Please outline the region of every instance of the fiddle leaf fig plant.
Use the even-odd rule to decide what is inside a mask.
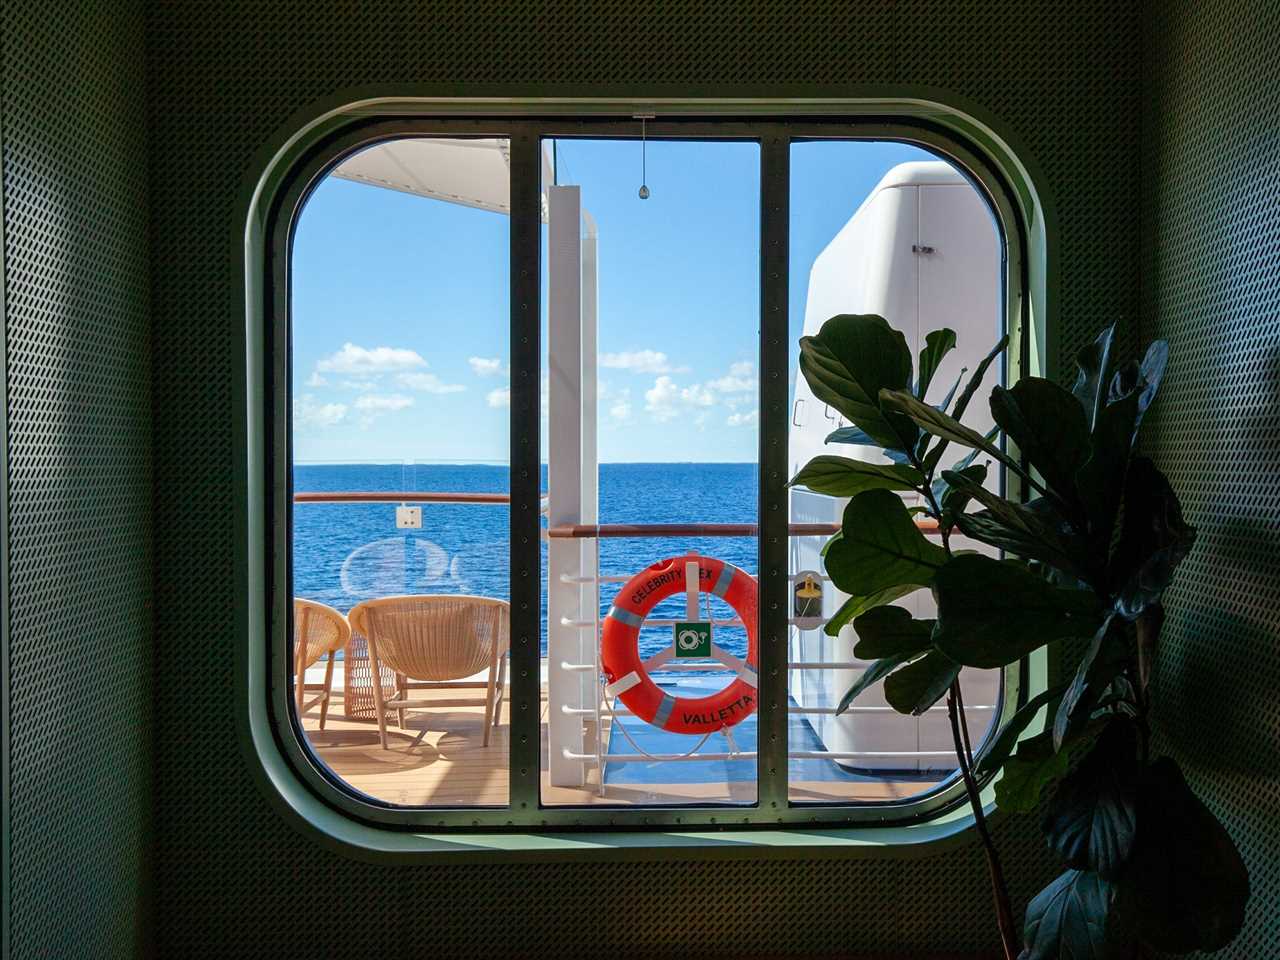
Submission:
[[[1172,758],[1151,756],[1149,721],[1152,668],[1159,649],[1163,594],[1196,539],[1171,486],[1154,462],[1135,451],[1140,425],[1160,386],[1169,356],[1165,342],[1153,342],[1140,361],[1113,362],[1114,327],[1080,352],[1071,390],[1037,376],[990,388],[988,401],[995,428],[984,435],[962,421],[1007,337],[935,403],[926,399],[934,377],[957,340],[950,329],[931,332],[915,364],[903,336],[878,315],[839,315],[800,342],[800,368],[814,394],[850,422],[826,437],[829,444],[877,448],[886,462],[828,454],[814,458],[790,483],[848,499],[841,528],[824,549],[827,574],[848,599],[824,627],[832,637],[851,624],[857,639],[852,653],[873,663],[839,702],[841,713],[865,690],[881,681],[888,704],[903,714],[919,716],[945,697],[957,760],[991,873],[998,924],[1007,960],[1128,956],[1140,947],[1178,953],[1221,948],[1239,933],[1250,891],[1246,868],[1224,827],[1194,795]],[[1073,677],[1026,702],[976,755],[967,727],[959,675],[963,667],[1004,668],[1043,646],[1065,642],[1085,647]],[[1043,811],[1042,832],[1066,871],[1028,904],[1019,938],[997,851],[987,829],[977,780],[996,775],[996,803],[1013,812]],[[916,619],[894,602],[923,588],[936,598],[936,618]],[[1027,501],[1003,497],[986,486],[989,472],[1002,468],[1019,479]],[[1002,551],[1003,558],[952,548],[957,535]],[[1031,724],[1048,708],[1044,730],[1027,736]]]

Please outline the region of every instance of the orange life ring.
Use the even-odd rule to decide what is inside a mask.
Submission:
[[[703,734],[733,726],[754,712],[757,700],[756,672],[758,659],[757,588],[755,579],[738,567],[720,560],[690,554],[668,558],[650,566],[628,581],[615,598],[604,623],[601,650],[602,665],[607,679],[606,696],[618,696],[630,711],[653,725],[674,733]],[[711,593],[728,602],[745,624],[748,636],[748,655],[744,662],[725,654],[717,658],[736,668],[739,676],[722,690],[702,698],[676,698],[662,691],[648,674],[638,652],[638,636],[645,618],[663,599],[686,590],[686,564],[695,562],[699,569],[699,591]]]

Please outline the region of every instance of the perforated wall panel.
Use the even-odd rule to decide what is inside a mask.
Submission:
[[[1144,337],[1166,336],[1173,346],[1171,364],[1146,442],[1180,494],[1186,514],[1199,528],[1199,541],[1180,569],[1170,601],[1156,683],[1162,746],[1182,762],[1192,786],[1232,831],[1249,866],[1254,893],[1244,933],[1222,956],[1249,958],[1280,956],[1280,136],[1280,67],[1276,54],[1280,6],[1263,1],[1152,5],[1147,37],[1143,140]]]
[[[616,90],[767,95],[776,83],[810,83],[815,94],[837,96],[858,84],[932,86],[968,98],[1008,122],[1039,166],[1058,204],[1062,343],[1069,352],[1107,318],[1136,312],[1138,20],[1135,4],[1109,2],[642,3],[624,2],[560,5],[492,0],[325,5],[278,0],[221,4],[155,3],[149,25],[153,157],[157,562],[157,942],[164,955],[239,957],[557,957],[828,952],[981,948],[995,942],[987,880],[975,850],[918,860],[718,863],[677,860],[639,865],[538,865],[395,869],[348,861],[300,837],[282,823],[251,783],[239,751],[233,681],[232,494],[234,375],[242,354],[230,259],[237,194],[251,156],[296,109],[344,89],[375,83],[446,83],[464,94],[482,83],[590,96],[607,83]],[[997,833],[1018,900],[1023,903],[1054,872],[1033,818],[1001,821]]]
[[[151,684],[150,349],[144,34],[141,4],[6,2],[0,7],[3,30],[2,154],[8,443],[6,452],[10,682],[6,702],[12,781],[5,805],[10,835],[10,957],[132,957],[143,941],[149,818]]]

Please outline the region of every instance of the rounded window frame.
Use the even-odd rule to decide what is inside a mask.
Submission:
[[[634,850],[637,832],[674,831],[694,841],[701,833],[734,831],[735,838],[799,832],[823,846],[833,839],[912,846],[913,839],[935,839],[960,831],[971,821],[962,783],[956,778],[906,801],[838,804],[787,803],[784,810],[752,806],[648,807],[545,807],[511,795],[505,807],[413,808],[380,804],[342,784],[308,747],[294,716],[289,691],[291,632],[289,521],[291,515],[289,389],[290,344],[288,278],[294,228],[311,190],[345,156],[376,141],[405,136],[580,136],[628,123],[629,112],[564,104],[565,115],[532,116],[533,107],[522,111],[456,102],[442,115],[439,103],[400,105],[390,101],[356,111],[340,110],[320,119],[268,157],[246,200],[248,213],[242,247],[247,335],[244,394],[249,399],[245,449],[245,648],[241,651],[245,739],[259,781],[282,808],[332,839],[347,833],[342,844],[402,853],[452,850],[467,837],[496,832],[517,843],[484,843],[483,850],[515,850],[533,835],[606,831],[633,838],[625,845]],[[1005,324],[1012,338],[1006,381],[1044,370],[1049,355],[1044,309],[1035,317],[1030,225],[1045,229],[1044,207],[1025,172],[1011,181],[1008,165],[997,164],[969,133],[982,127],[953,108],[847,104],[845,110],[805,116],[781,103],[758,114],[691,102],[680,116],[689,135],[763,140],[771,132],[784,134],[787,143],[808,140],[893,140],[915,144],[951,162],[982,192],[992,210],[1004,254],[1002,288]],[[1047,658],[1043,651],[1006,670],[999,721],[1006,722],[1021,704],[1044,688]],[[1038,279],[1043,305],[1047,254]],[[450,831],[443,837],[424,837],[424,830]],[[806,846],[793,840],[779,845],[787,849]],[[1032,723],[1023,736],[1034,734],[1041,725]],[[991,782],[986,782],[984,798],[990,804]]]

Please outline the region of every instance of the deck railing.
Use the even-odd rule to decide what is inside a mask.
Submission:
[[[758,536],[758,525],[746,523],[610,523],[602,524],[563,524],[547,527],[545,537],[555,540],[595,540],[609,539],[632,538],[736,538]],[[602,720],[631,715],[624,706],[610,706],[600,681],[599,642],[599,595],[602,584],[627,582],[626,575],[563,576],[561,582],[590,588],[596,599],[590,618],[562,619],[560,626],[573,630],[592,630],[596,638],[594,662],[548,664],[567,673],[595,672],[598,697],[593,705],[584,707],[561,705],[562,713],[595,721],[597,731]],[[409,491],[295,491],[294,503],[359,503],[504,505],[510,503],[510,494],[484,492]],[[640,749],[622,725],[617,726],[637,751],[636,755],[604,756],[600,737],[595,737],[595,753],[581,753],[564,748],[565,758],[600,768],[599,787],[603,793],[605,763],[648,761],[719,761],[755,759],[755,751],[739,750],[726,730],[730,753],[704,754],[697,752],[709,737],[705,737],[688,753],[652,755]],[[791,757],[837,760],[921,759],[951,757],[951,751],[872,751],[854,752],[824,751],[791,751]],[[831,536],[840,531],[841,525],[833,523],[792,523],[787,530],[792,537]],[[651,669],[702,671],[731,668],[717,660],[706,661],[654,662]],[[788,670],[856,669],[863,665],[850,661],[788,663]],[[789,624],[800,629],[818,629],[825,623],[825,618],[789,618]],[[928,536],[941,535],[936,520],[917,517],[915,526]],[[790,707],[789,712],[803,714],[834,714],[835,707]],[[847,709],[851,713],[889,713],[892,708],[856,705]],[[737,618],[714,622],[721,626],[743,626]],[[994,706],[974,705],[969,710],[992,710]],[[655,620],[648,625],[656,626],[675,621]],[[600,569],[598,554],[594,569]]]

